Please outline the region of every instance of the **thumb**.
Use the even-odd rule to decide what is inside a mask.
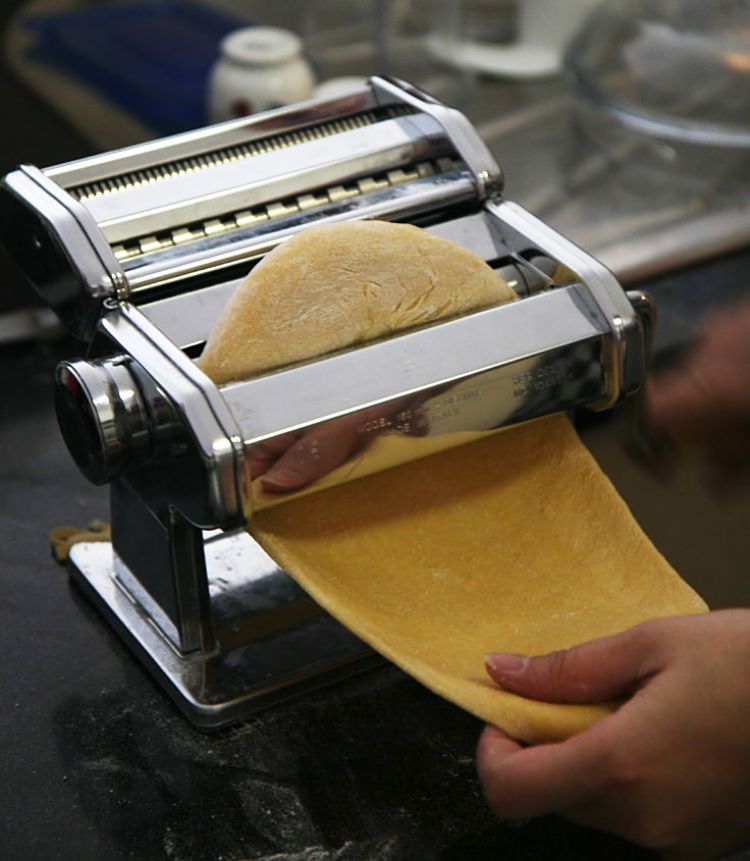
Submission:
[[[551,702],[574,703],[591,703],[620,698],[629,694],[660,668],[657,644],[647,625],[640,625],[622,633],[587,642],[569,649],[534,657],[500,653],[488,654],[485,659],[488,674],[504,689],[527,697]]]

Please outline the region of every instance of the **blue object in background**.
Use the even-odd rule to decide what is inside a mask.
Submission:
[[[57,67],[132,114],[159,135],[174,133],[206,124],[206,92],[208,73],[218,56],[220,40],[230,31],[248,25],[247,21],[227,13],[182,0],[145,0],[58,13],[29,16],[23,24],[37,36],[28,56],[36,61]]]

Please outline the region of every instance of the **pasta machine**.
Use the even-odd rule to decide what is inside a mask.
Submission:
[[[373,77],[359,91],[327,100],[316,100],[48,168],[22,166],[5,176],[0,192],[1,238],[33,287],[87,347],[87,358],[63,362],[57,369],[57,408],[61,430],[75,462],[89,480],[110,485],[112,542],[75,544],[69,557],[72,574],[195,724],[211,729],[241,718],[260,706],[361,669],[377,659],[361,641],[320,610],[242,529],[258,509],[285,496],[263,492],[250,468],[255,446],[315,432],[321,423],[353,418],[362,441],[397,435],[414,442],[401,447],[392,464],[544,414],[584,406],[602,410],[638,389],[644,377],[651,306],[646,297],[629,296],[602,265],[501,194],[503,174],[465,116],[395,78]],[[224,301],[255,263],[278,244],[310,223],[369,218],[407,221],[462,244],[483,258],[514,286],[521,299],[218,388],[193,363]],[[339,469],[312,482],[304,491],[369,472],[372,445],[360,443],[352,454],[358,469]]]

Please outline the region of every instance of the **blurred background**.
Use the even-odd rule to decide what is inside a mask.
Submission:
[[[0,146],[0,167],[4,171],[23,161],[43,166],[200,126],[219,117],[250,111],[263,76],[280,81],[270,102],[255,98],[255,107],[298,100],[300,94],[335,93],[375,72],[400,76],[467,113],[506,172],[506,193],[598,257],[628,283],[741,247],[750,233],[748,204],[750,124],[750,28],[746,4],[722,0],[709,4],[688,0],[573,0],[550,4],[539,0],[282,0],[272,3],[243,0],[28,0],[5,3],[1,12],[3,73],[0,84],[6,119]],[[272,67],[222,56],[222,40],[231,32],[248,26],[281,28],[299,40],[296,61],[309,69],[310,86],[289,84],[289,57]],[[227,113],[211,77],[222,62],[233,67],[219,85],[248,92],[246,99],[233,96],[234,114]],[[0,313],[19,301],[2,291]],[[5,325],[0,338],[13,336]]]

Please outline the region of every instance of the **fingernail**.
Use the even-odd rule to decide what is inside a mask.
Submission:
[[[524,671],[530,661],[528,656],[509,653],[490,653],[485,656],[485,662],[488,668],[495,673],[504,674],[519,674]]]
[[[298,489],[308,483],[310,479],[292,470],[283,467],[278,469],[273,468],[266,473],[261,479],[263,489],[270,492],[287,492]]]

